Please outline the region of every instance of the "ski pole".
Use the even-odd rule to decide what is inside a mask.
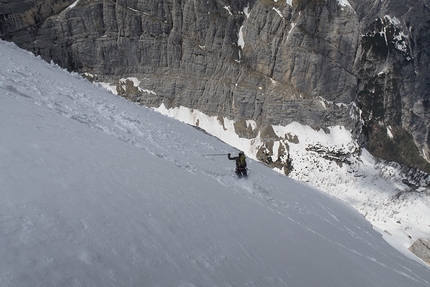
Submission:
[[[202,156],[224,156],[228,154],[226,154],[205,154]]]

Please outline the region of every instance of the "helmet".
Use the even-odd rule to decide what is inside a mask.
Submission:
[[[240,150],[239,155],[244,155],[244,153],[245,152],[241,151]]]

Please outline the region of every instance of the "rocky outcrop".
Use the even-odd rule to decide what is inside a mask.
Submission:
[[[413,245],[409,248],[411,252],[418,256],[420,258],[425,262],[428,264],[430,264],[430,240],[420,239],[416,241],[415,241]]]
[[[359,141],[379,157],[396,161],[430,171],[430,166],[422,157],[430,159],[429,146],[430,57],[430,9],[426,0],[352,0],[340,2],[336,0],[214,0],[208,1],[174,0],[147,1],[139,0],[82,0],[78,1],[42,0],[36,1],[36,8],[24,0],[2,1],[1,36],[66,68],[90,75],[93,80],[114,83],[121,87],[121,78],[136,77],[139,87],[129,84],[117,90],[125,96],[148,106],[157,106],[163,103],[169,107],[180,105],[198,109],[210,115],[223,115],[240,122],[246,119],[254,119],[260,128],[275,124],[285,125],[294,121],[320,128],[336,125],[343,125],[354,133]],[[250,133],[244,132],[244,136],[253,137]],[[74,1],[74,7],[66,9]]]
[[[421,65],[429,59],[422,55],[423,51],[415,44],[420,42],[420,46],[429,48],[428,37],[422,35],[423,31],[427,31],[429,27],[429,8],[423,2],[417,1],[413,3],[400,3],[400,1],[391,1],[394,13],[383,15],[379,13],[377,18],[365,27],[365,33],[361,39],[361,46],[356,61],[358,77],[357,100],[363,113],[362,117],[369,137],[369,150],[379,157],[409,164],[428,171],[428,163],[421,163],[420,154],[429,160],[429,143],[428,139],[429,129],[429,117],[428,108],[424,108],[429,99],[428,84],[428,68]],[[386,132],[387,129],[394,132]],[[390,139],[388,133],[392,134]]]

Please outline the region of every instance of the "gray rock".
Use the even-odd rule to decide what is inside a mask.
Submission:
[[[18,32],[22,30],[26,30],[25,34],[32,33],[27,29],[34,29],[41,23],[51,16],[59,13],[75,1],[76,0],[4,0],[0,0],[0,34],[2,38],[12,33]]]
[[[141,81],[140,88],[117,89],[122,95],[148,106],[157,106],[163,103],[169,107],[180,105],[198,109],[210,115],[225,116],[240,122],[244,119],[254,119],[260,128],[275,124],[286,124],[296,121],[319,129],[341,124],[351,130],[362,144],[379,157],[408,164],[430,172],[430,165],[421,156],[430,157],[430,128],[429,124],[430,72],[430,19],[429,6],[425,0],[349,0],[350,6],[339,6],[338,1],[292,0],[292,7],[283,0],[276,1],[262,0],[216,0],[212,1],[170,0],[149,1],[137,0],[82,0],[72,9],[63,10],[73,1],[41,0],[32,6],[26,0],[3,1],[0,22],[0,36],[38,54],[48,61],[52,60],[67,69],[90,74],[93,80],[119,84],[121,77],[136,77]],[[398,132],[394,139],[382,138],[380,131],[389,126]],[[398,144],[407,134],[410,138],[411,146]],[[238,45],[239,30],[243,33],[244,47]],[[248,137],[254,134],[244,129],[240,133]],[[244,12],[245,6],[250,13],[248,18]]]
[[[430,264],[430,240],[422,239],[418,239],[420,240],[415,241],[413,245],[409,248],[409,250],[420,258],[425,262],[428,264]]]

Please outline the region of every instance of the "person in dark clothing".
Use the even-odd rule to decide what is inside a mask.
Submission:
[[[235,160],[236,162],[236,168],[235,172],[238,177],[239,178],[243,178],[241,177],[247,178],[246,159],[246,158],[243,151],[241,151],[237,157],[231,157],[231,155],[232,154],[228,153],[228,159],[231,160]]]

